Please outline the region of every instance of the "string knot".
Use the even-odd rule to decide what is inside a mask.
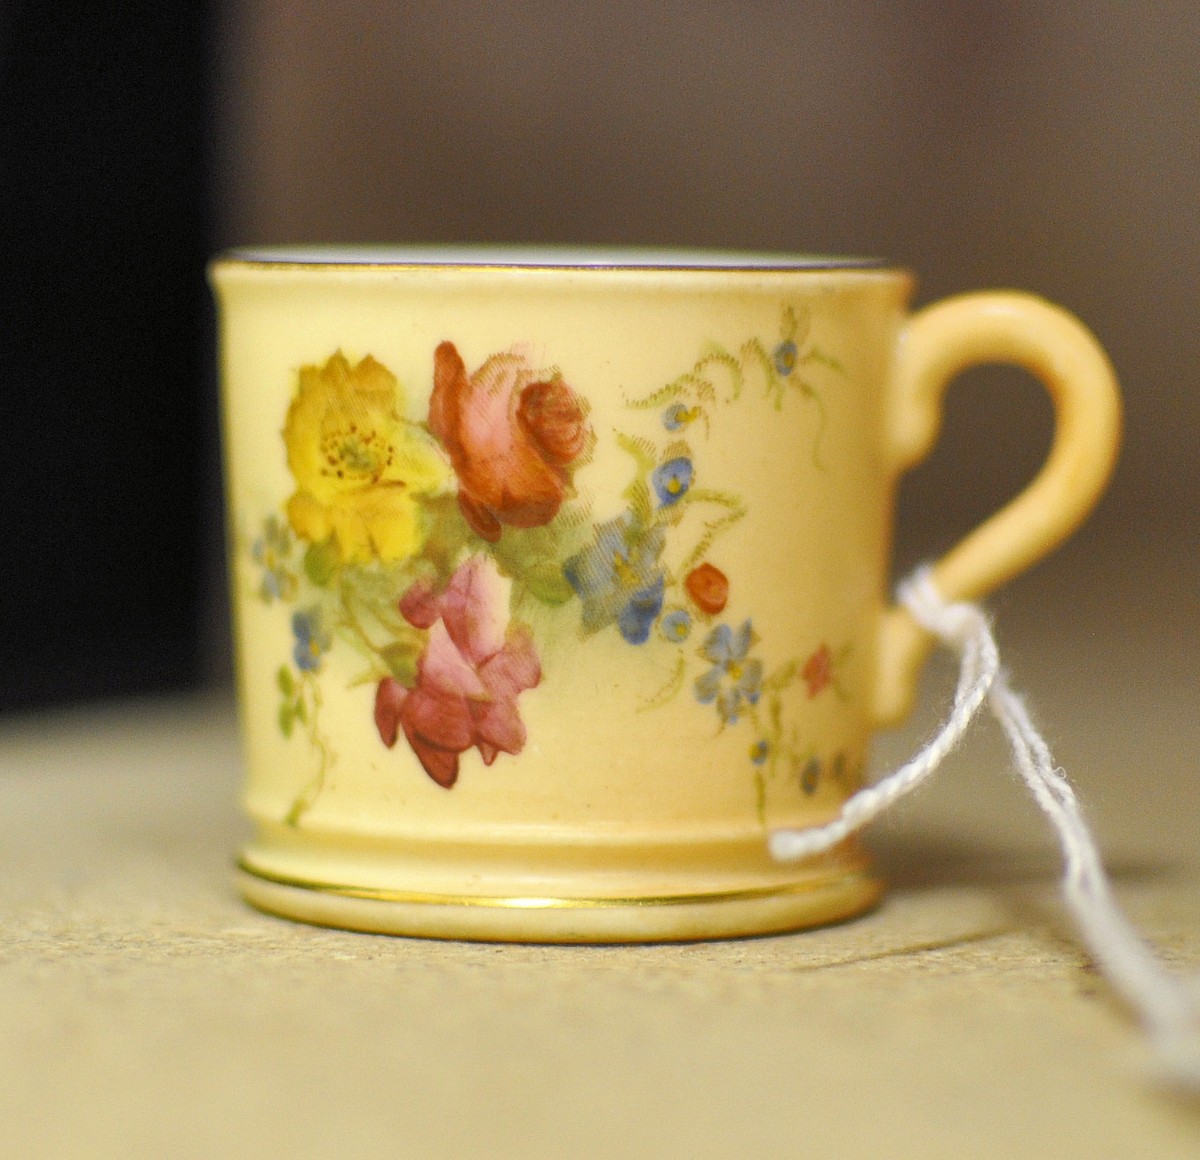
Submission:
[[[986,615],[980,606],[964,601],[950,602],[942,597],[934,582],[932,568],[924,565],[897,587],[897,598],[920,625],[958,653],[970,640],[977,640],[988,623]]]

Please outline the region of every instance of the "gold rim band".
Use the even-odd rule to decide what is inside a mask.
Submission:
[[[823,879],[772,886],[693,894],[622,897],[563,897],[452,895],[382,888],[352,886],[297,879],[256,868],[244,857],[238,859],[237,866],[243,873],[275,885],[323,894],[374,901],[416,905],[534,910],[567,909],[604,909],[638,907],[663,907],[744,902],[798,895],[827,889],[831,883]],[[836,880],[841,883],[853,880],[867,881],[871,876],[864,871],[851,871]]]

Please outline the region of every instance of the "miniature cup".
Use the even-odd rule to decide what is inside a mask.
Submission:
[[[220,311],[233,600],[247,779],[244,802],[258,832],[240,858],[240,887],[253,906],[309,922],[388,933],[509,940],[600,942],[716,937],[784,930],[840,919],[872,906],[881,890],[856,842],[796,865],[771,861],[767,832],[827,822],[861,781],[870,730],[905,714],[928,639],[886,595],[893,493],[898,476],[931,449],[945,385],[967,365],[996,360],[1023,365],[1045,384],[1057,409],[1056,435],[1046,465],[1026,490],[935,565],[934,578],[944,596],[974,599],[1027,566],[1072,530],[1100,495],[1117,452],[1120,407],[1111,368],[1095,341],[1070,315],[1025,294],[971,294],[907,315],[911,276],[873,263],[756,255],[416,249],[387,251],[266,250],[225,255],[211,269]]]

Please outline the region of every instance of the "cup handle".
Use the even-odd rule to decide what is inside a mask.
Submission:
[[[889,463],[893,478],[922,460],[931,451],[941,426],[943,394],[954,377],[972,365],[1001,362],[1019,365],[1039,379],[1050,394],[1055,409],[1055,432],[1048,458],[1039,473],[1019,495],[974,530],[934,565],[932,579],[944,598],[975,600],[1015,576],[1053,549],[1079,525],[1100,497],[1114,465],[1120,440],[1121,405],[1113,367],[1091,333],[1072,315],[1033,295],[1002,292],[966,294],[930,306],[911,317],[900,334],[885,426]],[[893,606],[883,613],[880,630],[874,714],[877,725],[893,724],[907,714],[914,699],[917,677],[932,641],[904,609]]]

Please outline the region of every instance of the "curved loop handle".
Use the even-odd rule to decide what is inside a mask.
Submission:
[[[1054,401],[1056,433],[1045,465],[1024,491],[960,542],[933,567],[933,581],[945,598],[975,600],[1024,570],[1055,547],[1079,525],[1101,495],[1114,465],[1120,440],[1121,404],[1113,368],[1094,337],[1074,316],[1032,295],[996,292],[965,295],[938,303],[914,315],[901,332],[886,424],[891,470],[897,475],[928,455],[940,430],[944,392],[954,377],[972,365],[1001,362],[1022,366],[1042,382]],[[905,611],[893,607],[884,614],[881,629],[874,714],[877,724],[891,724],[905,715],[913,699],[918,671],[932,642]]]

